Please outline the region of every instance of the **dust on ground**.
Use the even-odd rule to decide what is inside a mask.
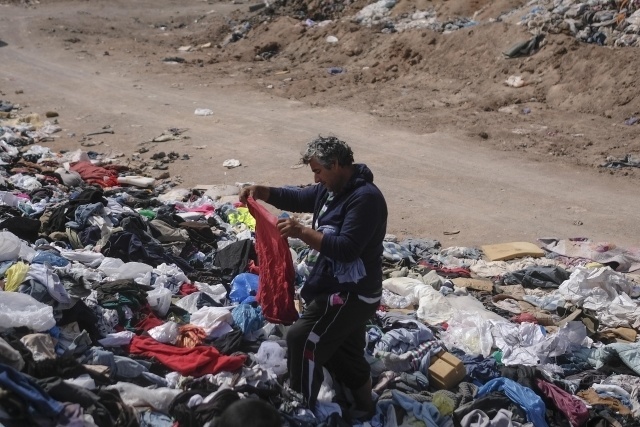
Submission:
[[[151,1],[125,7],[113,1],[89,8],[86,1],[43,1],[39,3],[13,1],[26,7],[46,8],[52,12],[43,17],[38,29],[49,43],[60,45],[102,62],[117,62],[127,73],[177,75],[184,84],[233,77],[235,85],[248,85],[276,96],[305,102],[316,107],[335,106],[367,113],[392,126],[404,127],[420,133],[443,132],[471,136],[479,144],[506,151],[518,151],[523,156],[545,162],[556,162],[596,169],[609,158],[620,158],[640,152],[640,140],[635,126],[626,126],[623,121],[640,113],[636,74],[640,64],[636,48],[610,48],[580,43],[567,34],[547,34],[540,50],[529,57],[507,59],[502,53],[510,46],[531,36],[526,29],[507,19],[491,22],[525,3],[513,0],[399,1],[390,13],[402,17],[417,10],[434,9],[442,19],[473,16],[480,24],[445,34],[426,29],[384,34],[378,26],[364,27],[349,19],[369,2],[290,1],[285,6],[248,11],[254,3],[165,1],[161,8]],[[599,172],[640,177],[634,168],[611,169],[599,168]],[[252,26],[241,38],[230,42],[231,32],[248,22]],[[332,20],[327,26],[308,28],[303,22],[307,18]],[[525,86],[517,88],[507,86],[504,81],[511,75],[522,76]],[[76,7],[76,17],[55,14],[56,7]],[[330,35],[339,39],[337,43],[325,42]],[[182,61],[168,67],[166,59]],[[191,51],[179,51],[182,46],[191,46]]]

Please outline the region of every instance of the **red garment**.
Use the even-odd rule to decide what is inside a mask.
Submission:
[[[511,322],[512,321],[516,323],[532,323],[537,324],[539,323],[536,317],[533,315],[529,313],[522,313],[518,315],[511,318]]]
[[[246,355],[238,356],[229,356],[221,355],[215,347],[209,346],[198,346],[191,348],[183,348],[161,343],[148,336],[134,336],[127,351],[131,354],[154,358],[167,367],[185,376],[193,376],[197,377],[208,374],[216,374],[222,371],[236,371],[242,367],[246,359]]]
[[[189,295],[198,291],[198,289],[195,285],[188,283],[184,283],[180,286],[179,290],[179,294],[184,296]]]
[[[547,382],[540,379],[536,379],[536,384],[541,393],[549,400],[566,416],[572,427],[580,427],[586,424],[589,419],[589,412],[584,402],[580,399],[572,395],[553,384]]]
[[[276,225],[278,219],[252,198],[249,198],[247,203],[249,211],[256,221],[256,251],[258,258],[260,270],[258,291],[256,299],[262,308],[262,314],[269,322],[287,325],[291,324],[299,318],[294,302],[294,290],[295,272],[292,259],[287,240],[282,237]]]
[[[70,165],[70,169],[78,173],[86,183],[98,185],[102,187],[107,187],[118,186],[117,178],[118,176],[117,172],[100,167],[88,162],[77,162]]]
[[[259,266],[255,264],[254,260],[249,260],[247,267],[247,272],[254,274],[259,276],[260,272],[260,270]]]
[[[150,306],[147,304],[139,310],[139,314],[138,318],[140,319],[138,323],[133,326],[137,329],[141,329],[147,331],[155,327],[162,325],[164,321],[157,317],[151,310]]]

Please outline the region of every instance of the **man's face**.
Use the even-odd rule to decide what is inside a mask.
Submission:
[[[327,190],[332,192],[338,190],[337,186],[340,180],[340,178],[337,169],[337,161],[334,161],[333,165],[329,168],[326,168],[314,158],[309,161],[309,165],[314,175],[314,181],[323,185]]]

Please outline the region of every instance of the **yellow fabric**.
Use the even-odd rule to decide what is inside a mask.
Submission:
[[[26,275],[29,270],[29,265],[23,262],[18,262],[13,265],[6,271],[5,276],[6,281],[5,286],[5,291],[9,291],[13,292],[17,290],[20,284],[23,282]]]
[[[248,210],[248,208],[241,207],[236,208],[236,212],[232,212],[228,214],[228,218],[229,224],[234,225],[241,223],[245,224],[250,229],[255,232],[256,223],[255,219],[251,215]]]

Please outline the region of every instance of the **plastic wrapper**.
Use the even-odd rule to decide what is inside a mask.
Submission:
[[[41,332],[46,331],[54,327],[56,323],[53,314],[53,308],[48,305],[42,304],[30,296],[25,294],[13,292],[4,292],[0,291],[0,329],[6,329],[24,326],[36,332]]]
[[[255,357],[257,362],[263,367],[272,370],[277,375],[281,375],[287,372],[286,350],[277,343],[270,341],[264,341],[261,345]]]
[[[141,407],[145,408],[150,407],[161,413],[168,414],[170,404],[176,396],[183,391],[163,387],[153,389],[142,387],[134,384],[123,382],[119,382],[114,385],[105,387],[108,390],[118,390],[123,401],[127,405],[135,407]]]
[[[149,335],[157,341],[162,343],[171,344],[175,344],[177,340],[179,333],[179,329],[178,324],[172,321],[169,321],[165,323],[156,327],[152,328],[148,331]]]
[[[0,261],[14,261],[18,259],[20,253],[21,247],[21,240],[16,236],[12,233],[7,231],[0,231]]]
[[[485,358],[490,355],[493,344],[493,340],[490,323],[477,314],[456,311],[448,323],[449,327],[442,337],[443,341],[448,348],[458,348],[467,353],[475,355],[482,354]]]
[[[403,297],[385,289],[383,289],[381,301],[381,305],[391,308],[400,309],[413,307],[413,299],[411,296],[407,297]]]
[[[147,300],[152,310],[161,317],[164,317],[167,313],[171,304],[171,298],[172,294],[170,290],[165,288],[160,287],[152,290],[147,293]]]
[[[240,273],[231,281],[231,290],[229,294],[230,300],[235,303],[241,303],[250,296],[254,296],[257,294],[258,286],[258,275],[250,273]]]

